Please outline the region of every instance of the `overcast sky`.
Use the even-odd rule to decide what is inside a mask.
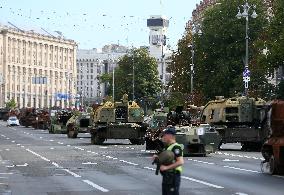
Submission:
[[[149,31],[146,25],[146,20],[152,15],[165,15],[170,21],[170,25],[168,31],[169,44],[174,47],[183,34],[185,24],[191,17],[192,11],[201,0],[80,0],[40,0],[0,0],[0,20],[1,24],[6,24],[9,22],[25,30],[33,29],[38,31],[43,32],[42,28],[51,34],[55,34],[55,31],[61,31],[66,38],[75,40],[78,44],[80,49],[100,48],[104,45],[114,43],[118,43],[127,46],[135,46],[148,45],[148,37]]]

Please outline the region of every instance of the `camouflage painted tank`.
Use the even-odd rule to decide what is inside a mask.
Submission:
[[[78,133],[84,133],[88,132],[88,128],[91,124],[91,118],[92,112],[90,109],[90,112],[78,112],[74,113],[72,117],[68,120],[66,124],[67,130],[67,137],[70,138],[77,138]]]
[[[202,122],[210,124],[212,126],[216,127],[216,129],[222,137],[222,143],[233,143],[238,142],[242,143],[242,149],[247,150],[260,150],[261,147],[269,133],[265,127],[264,129],[264,125],[267,119],[267,107],[266,103],[263,99],[257,98],[251,98],[242,96],[244,97],[238,97],[230,98],[226,99],[222,97],[218,97],[216,100],[210,101],[205,105],[202,114]]]
[[[48,128],[50,125],[50,121],[49,112],[46,110],[37,110],[35,114],[35,118],[34,119],[31,123],[31,126],[35,129],[48,129]]]
[[[36,109],[34,108],[24,108],[20,111],[19,118],[18,116],[20,125],[27,127],[32,126],[32,121],[35,121],[36,119]]]
[[[139,107],[137,103],[133,101],[128,101],[128,96],[124,95],[121,102],[115,102],[108,101],[103,104],[97,108],[94,112],[93,124],[90,128],[91,138],[91,144],[101,144],[107,139],[129,139],[132,144],[144,144],[144,136],[146,131],[146,127],[143,122],[144,116],[143,109]]]
[[[200,124],[196,126],[189,125],[191,126],[175,126],[176,132],[176,141],[184,146],[184,156],[195,155],[207,156],[205,155],[207,154],[214,153],[217,149],[221,140],[221,137],[217,131],[209,125],[207,124]]]
[[[63,133],[63,134],[67,132],[67,130],[66,126],[67,122],[72,116],[73,115],[71,111],[63,110],[51,110],[50,113],[50,124],[51,122],[49,129],[49,133],[59,133],[57,134]]]

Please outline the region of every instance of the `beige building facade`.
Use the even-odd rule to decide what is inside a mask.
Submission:
[[[34,107],[39,108],[56,106],[65,107],[70,107],[74,105],[76,93],[76,89],[75,87],[77,75],[76,64],[76,54],[77,44],[72,40],[68,40],[61,37],[49,36],[28,31],[24,31],[7,27],[0,27],[0,85],[0,107],[4,107],[6,102],[14,98],[19,108],[26,107]]]

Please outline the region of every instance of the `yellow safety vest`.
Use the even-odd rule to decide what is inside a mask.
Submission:
[[[175,144],[172,144],[169,146],[167,148],[168,151],[172,151],[173,147],[176,146],[181,146],[177,143],[173,143]],[[179,166],[175,168],[175,170],[180,172],[181,174],[182,172],[182,166]],[[182,157],[183,155],[183,150],[182,152]]]

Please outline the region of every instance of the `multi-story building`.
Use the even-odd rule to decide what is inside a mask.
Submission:
[[[101,102],[103,97],[107,96],[106,92],[109,87],[107,83],[101,83],[100,76],[105,73],[112,73],[114,69],[117,65],[118,58],[128,53],[126,48],[122,46],[114,45],[108,45],[103,47],[102,51],[98,51],[97,49],[87,50],[78,50],[77,53],[77,88],[78,96],[82,97],[79,99],[81,103],[86,103]]]
[[[77,75],[75,63],[76,63],[76,43],[72,40],[65,39],[61,37],[57,37],[49,35],[39,34],[32,31],[24,31],[20,29],[9,28],[5,26],[0,26],[0,73],[1,81],[0,94],[0,107],[4,107],[5,103],[14,98],[18,107],[34,107],[38,108],[56,106],[66,107],[74,105],[74,96],[76,95],[75,86]]]

